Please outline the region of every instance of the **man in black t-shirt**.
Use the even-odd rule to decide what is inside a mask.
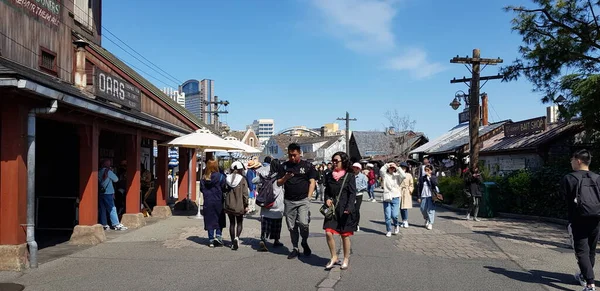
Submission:
[[[284,187],[284,198],[285,208],[284,212],[288,228],[290,232],[293,247],[292,251],[288,257],[288,259],[296,258],[299,254],[298,242],[300,237],[302,237],[302,245],[305,256],[310,256],[312,253],[307,241],[309,233],[309,214],[310,205],[309,198],[314,191],[317,177],[317,173],[313,165],[306,161],[301,159],[301,150],[299,144],[293,143],[288,146],[288,161],[284,163],[281,171],[278,177],[277,184]]]
[[[582,183],[579,182],[586,178],[585,180],[595,182],[596,187],[600,187],[600,180],[597,174],[589,171],[592,155],[586,150],[581,150],[574,153],[571,159],[571,165],[574,172],[566,175],[561,181],[559,190],[568,204],[568,215],[569,225],[568,227],[580,272],[574,275],[585,288],[584,291],[591,291],[596,290],[594,283],[594,270],[595,258],[597,243],[600,237],[600,218],[596,216],[581,216],[577,202],[578,190]]]

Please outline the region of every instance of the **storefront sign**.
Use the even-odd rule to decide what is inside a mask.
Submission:
[[[13,6],[19,8],[32,17],[54,27],[58,27],[60,24],[62,9],[62,5],[61,0],[4,0],[4,2],[7,2]]]
[[[459,124],[460,124],[471,121],[470,120],[470,112],[469,108],[468,108],[463,111],[464,112],[459,113]],[[482,118],[482,113],[480,109],[480,118]],[[480,107],[481,109],[481,106]]]
[[[140,99],[141,101],[141,93],[140,89],[121,78],[113,74],[107,73],[95,67],[95,78],[94,83],[95,93],[97,96],[132,109],[141,110]]]
[[[528,135],[536,133],[542,131],[546,130],[546,117],[541,117],[527,120],[515,123],[507,124],[504,125],[504,135],[507,137]]]

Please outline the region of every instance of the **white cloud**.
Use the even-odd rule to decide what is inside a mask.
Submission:
[[[386,67],[393,70],[404,71],[408,71],[410,75],[416,79],[425,79],[445,70],[447,68],[440,63],[428,61],[426,51],[419,49],[413,48],[406,51],[402,54],[387,61]]]
[[[333,34],[343,39],[347,47],[353,50],[361,52],[389,50],[395,48],[395,38],[392,28],[392,21],[396,13],[396,9],[393,5],[395,1],[385,0],[312,0],[313,5],[322,12],[327,26]]]
[[[398,38],[394,33],[393,26],[393,21],[398,11],[397,4],[404,0],[311,0],[312,4],[323,14],[324,25],[332,34],[341,39],[348,48],[359,53],[378,53],[382,58],[394,54],[398,54],[399,48],[404,48],[404,52],[394,57],[387,59],[385,67],[390,70],[401,71],[408,71],[411,76],[416,79],[425,79],[446,69],[442,64],[428,61],[427,53],[423,49],[410,48],[411,45],[403,44],[399,45]]]

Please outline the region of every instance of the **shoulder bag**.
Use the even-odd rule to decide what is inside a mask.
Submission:
[[[336,207],[335,203],[332,203],[329,207],[325,204],[323,204],[319,210],[326,220],[334,219],[335,217],[335,207]],[[334,201],[338,202],[345,185],[346,179],[348,175],[349,174],[345,174],[344,177],[340,190],[335,200]]]

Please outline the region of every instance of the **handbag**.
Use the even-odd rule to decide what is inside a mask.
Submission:
[[[323,204],[319,210],[326,220],[334,219],[335,217],[335,207],[336,207],[334,203],[332,203],[329,207],[325,204]],[[335,200],[335,201],[339,201],[339,197],[340,197],[345,185],[346,179],[348,175],[349,174],[345,174],[344,177],[340,190]]]

